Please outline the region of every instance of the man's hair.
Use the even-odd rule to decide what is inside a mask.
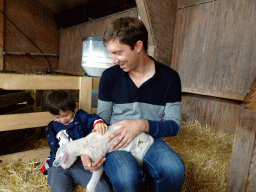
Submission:
[[[148,47],[148,32],[143,22],[137,18],[135,17],[123,17],[117,19],[113,22],[110,25],[104,33],[103,42],[105,46],[110,41],[114,40],[118,40],[122,43],[130,46],[131,50],[133,50],[136,43],[140,40],[143,42],[143,46],[146,51]]]
[[[73,111],[74,112],[76,105],[74,99],[74,98],[71,93],[65,90],[54,90],[56,91],[52,91],[46,96],[45,100],[45,104],[47,108],[50,112],[51,114],[55,115],[59,115],[60,110],[64,111],[69,110]]]

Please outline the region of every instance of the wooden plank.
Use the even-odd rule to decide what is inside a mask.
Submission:
[[[79,83],[80,77],[61,76],[45,75],[33,75],[13,74],[0,74],[0,88],[7,90],[47,90],[58,89],[62,88],[63,89],[79,89],[80,84]]]
[[[8,94],[0,95],[0,108],[1,108],[12,105],[20,103],[25,102],[29,99],[32,98],[31,93],[31,91],[23,91],[21,92],[14,93]]]
[[[7,163],[20,162],[32,160],[38,161],[42,161],[49,156],[50,150],[50,148],[48,147],[43,147],[45,148],[36,149],[22,152],[11,154],[0,156],[0,162]]]
[[[92,77],[80,77],[80,83],[79,100],[79,108],[84,110],[89,113],[91,113],[92,96]]]
[[[3,15],[4,9],[4,0],[0,0],[0,70],[3,70],[4,60],[3,56],[4,46],[4,13]]]
[[[148,13],[146,5],[144,0],[136,0],[136,3],[138,11],[138,15],[139,15],[141,20],[145,25],[148,31],[148,46],[153,46],[155,45],[153,31],[152,33],[152,28]]]
[[[242,108],[239,115],[240,115],[238,123],[236,130],[234,143],[231,160],[230,167],[227,184],[227,192],[231,192],[246,191],[247,180],[248,178],[251,159],[254,144],[256,127],[256,111],[247,110]]]
[[[99,87],[100,77],[93,77],[92,82],[92,89],[97,89],[95,90],[99,89]]]
[[[205,2],[209,0],[179,0],[178,3],[178,8],[181,7],[189,6],[192,5],[199,3]]]
[[[80,76],[84,76],[84,73],[78,72],[73,72],[62,70],[54,70],[54,72],[68,75]]]
[[[28,113],[35,112],[34,106],[32,105],[30,105],[25,107],[9,112],[4,114],[11,114],[24,113]]]
[[[244,94],[232,93],[226,93],[214,91],[211,91],[199,89],[190,88],[182,87],[182,92],[185,93],[190,93],[195,94],[208,96],[227,99],[231,100],[242,101],[243,101],[245,96]]]
[[[4,115],[0,115],[0,123],[1,121],[0,127],[0,131],[4,131],[20,129],[31,128],[45,126],[51,121],[55,119],[54,118],[49,112],[36,112],[34,113],[26,113],[18,114]]]
[[[185,121],[195,121],[195,120],[199,121],[202,125],[207,126],[211,128],[215,131],[220,131],[231,134],[235,134],[236,127],[239,115],[239,111],[241,107],[241,101],[230,100],[219,98],[200,95],[183,93],[182,98],[182,115]]]

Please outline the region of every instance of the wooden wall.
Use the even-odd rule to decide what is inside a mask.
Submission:
[[[79,72],[84,73],[84,71],[81,65],[82,59],[82,40],[84,37],[95,36],[102,36],[110,22],[111,22],[119,17],[126,16],[132,16],[136,17],[137,13],[136,9],[129,9],[129,10],[106,17],[79,25],[65,29],[60,32],[60,40],[59,47],[60,45],[59,56],[60,54],[59,61],[59,70],[63,71],[74,72]]]
[[[35,53],[41,53],[58,54],[59,40],[59,35],[58,30],[54,21],[51,17],[52,13],[47,10],[32,0],[26,0],[22,1],[18,0],[6,0],[5,3],[5,17],[4,24],[5,22],[4,33],[4,52],[12,52]],[[3,69],[9,71],[15,71],[21,73],[30,73],[34,66],[47,67],[48,73],[50,70],[50,65],[53,70],[57,69],[58,63],[58,58],[56,57],[32,56],[4,55],[4,64]],[[2,56],[2,51],[0,55]],[[1,48],[1,42],[0,45]]]
[[[179,0],[167,0],[163,1],[155,0],[136,0],[139,15],[141,16],[141,19],[145,24],[149,32],[149,46],[155,46],[156,50],[157,60],[168,66],[171,66],[171,61],[173,45],[175,27],[177,2]]]
[[[0,70],[3,70],[3,55],[1,54],[3,51],[3,44],[4,46],[3,36],[4,20],[4,0],[0,0]]]
[[[173,55],[171,66],[179,72],[181,78],[183,90],[197,90],[194,95],[187,91],[183,96],[183,110],[184,114],[188,119],[199,120],[201,123],[210,125],[214,129],[232,133],[234,134],[241,102],[246,94],[249,90],[250,86],[256,75],[256,0],[247,1],[241,0],[229,1],[231,0],[224,0],[220,1],[216,1],[180,9],[177,10]],[[179,0],[178,7],[193,5],[194,3],[203,2],[200,0]],[[201,96],[207,92],[210,96]],[[221,97],[225,94],[225,98]]]

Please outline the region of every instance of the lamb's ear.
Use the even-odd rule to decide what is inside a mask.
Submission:
[[[61,133],[61,138],[68,140],[69,140],[67,136],[65,135],[63,131]]]

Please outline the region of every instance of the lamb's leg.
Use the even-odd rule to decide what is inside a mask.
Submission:
[[[97,171],[93,171],[92,174],[92,176],[86,188],[86,191],[89,192],[95,192],[96,187],[102,175],[103,171],[103,167],[101,166]]]

